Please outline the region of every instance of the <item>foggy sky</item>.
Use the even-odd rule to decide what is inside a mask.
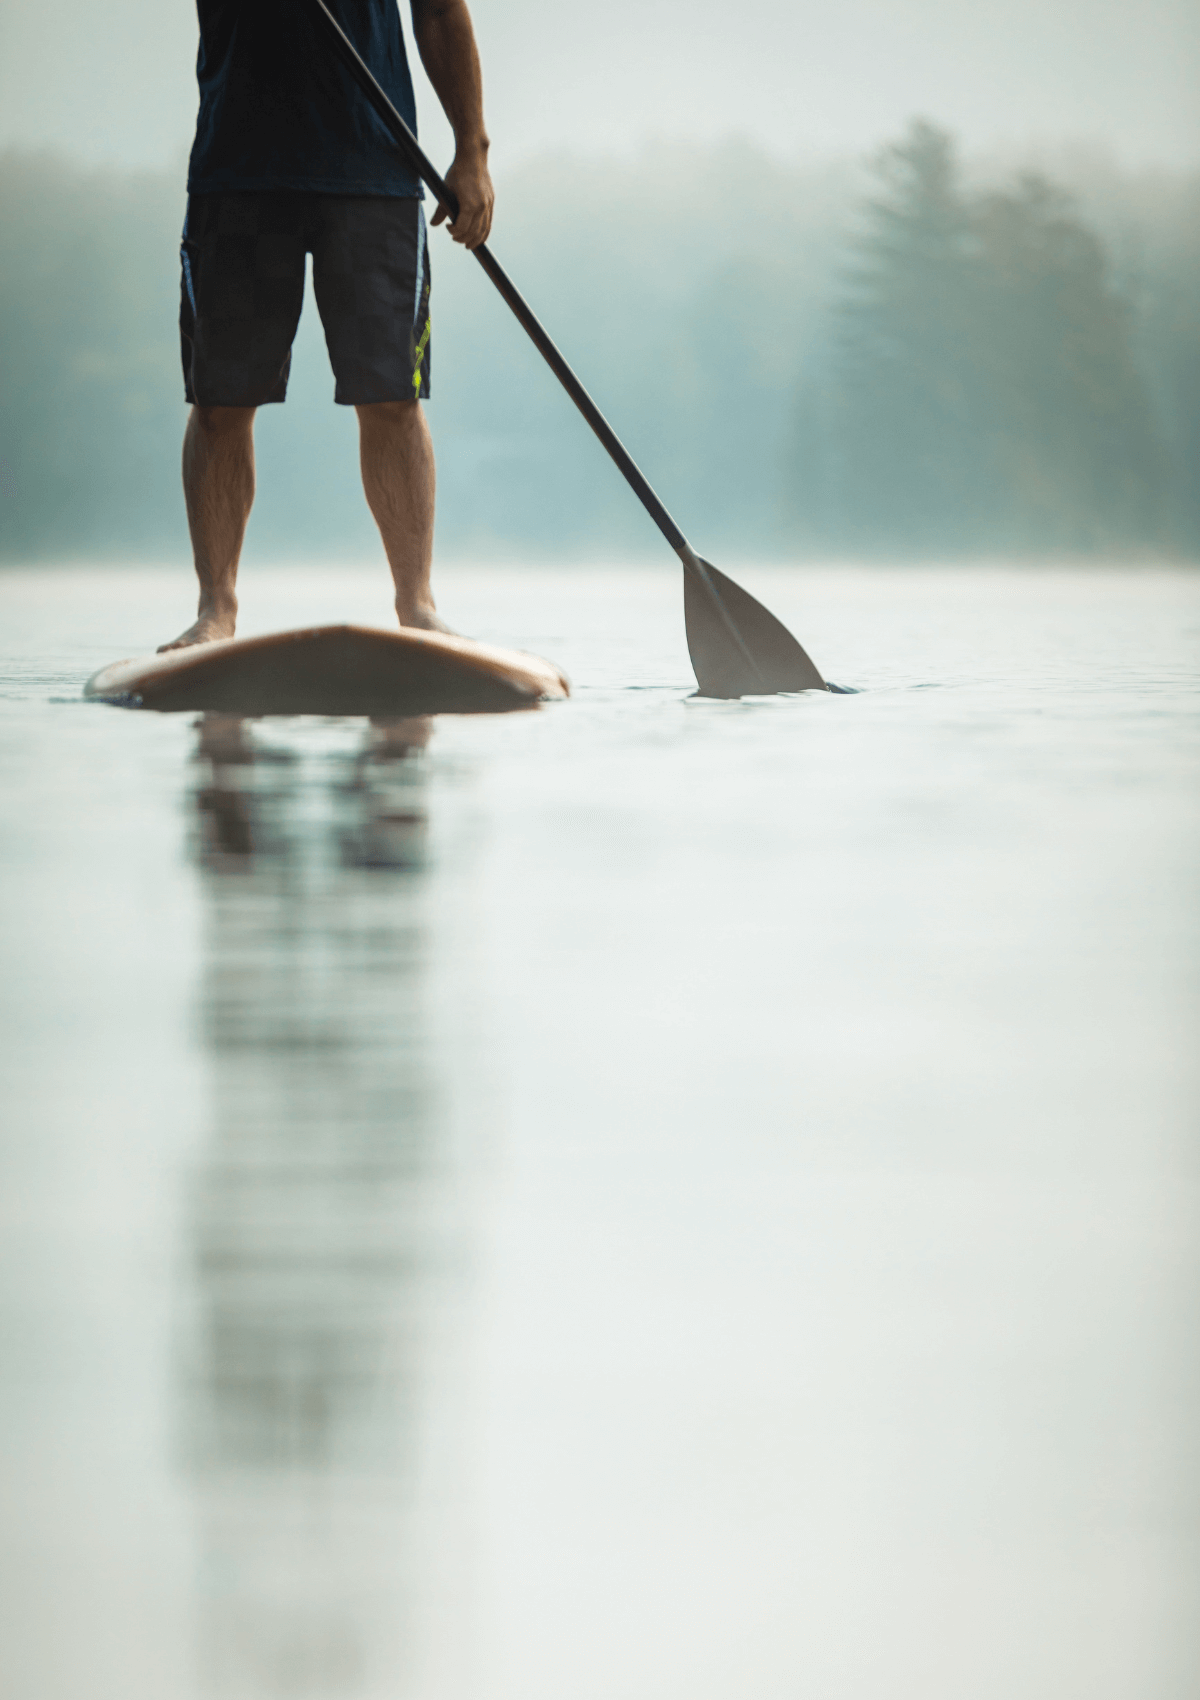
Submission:
[[[739,133],[778,151],[858,152],[894,135],[913,113],[925,114],[957,132],[969,149],[1081,141],[1107,146],[1124,164],[1200,164],[1200,6],[1189,0],[838,0],[740,0],[609,0],[594,6],[563,5],[563,0],[472,0],[484,60],[489,125],[498,169],[543,149],[624,150],[653,135],[708,141]],[[182,159],[194,126],[196,22],[192,0],[61,0],[6,0],[0,11],[0,145],[54,145],[96,161],[162,166]],[[449,135],[427,84],[417,76],[422,134],[435,160],[449,160]]]

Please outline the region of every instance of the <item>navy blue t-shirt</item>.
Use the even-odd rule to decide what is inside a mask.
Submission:
[[[187,180],[190,194],[292,190],[350,195],[366,194],[421,198],[422,188],[364,96],[334,56],[316,10],[307,0],[196,0],[201,34],[197,70],[201,102]],[[416,130],[415,102],[396,0],[328,0],[331,10],[410,128]]]

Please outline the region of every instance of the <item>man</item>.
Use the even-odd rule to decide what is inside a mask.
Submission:
[[[184,439],[183,479],[199,592],[198,620],[163,650],[229,637],[236,631],[236,571],[254,493],[253,421],[258,405],[283,401],[302,300],[306,252],[312,252],[315,292],[336,381],[335,401],[357,408],[363,486],[391,567],[400,624],[441,630],[430,585],[435,483],[433,450],[420,400],[430,393],[430,271],[419,183],[352,79],[333,57],[311,0],[198,0],[200,106],[188,177],[189,202],[182,247],[181,342],[187,399],[192,405]],[[412,0],[413,33],[425,68],[453,128],[457,152],[446,178],[460,202],[451,237],[470,249],[487,239],[493,206],[479,60],[466,0]],[[400,113],[415,131],[415,106],[396,0],[330,0],[331,9]]]

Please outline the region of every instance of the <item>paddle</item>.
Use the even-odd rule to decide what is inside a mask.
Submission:
[[[683,564],[686,638],[701,695],[723,698],[830,688],[798,642],[770,612],[725,575],[697,555],[526,302],[485,245],[473,249],[473,253]],[[459,215],[457,199],[437,172],[324,1],[313,0],[324,20],[333,49],[369,101],[411,166],[454,220]]]

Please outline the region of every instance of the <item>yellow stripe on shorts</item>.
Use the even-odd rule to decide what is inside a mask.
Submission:
[[[427,317],[422,335],[416,349],[416,363],[413,374],[414,399],[419,397],[421,378],[421,369],[425,352],[431,335],[431,321]]]

